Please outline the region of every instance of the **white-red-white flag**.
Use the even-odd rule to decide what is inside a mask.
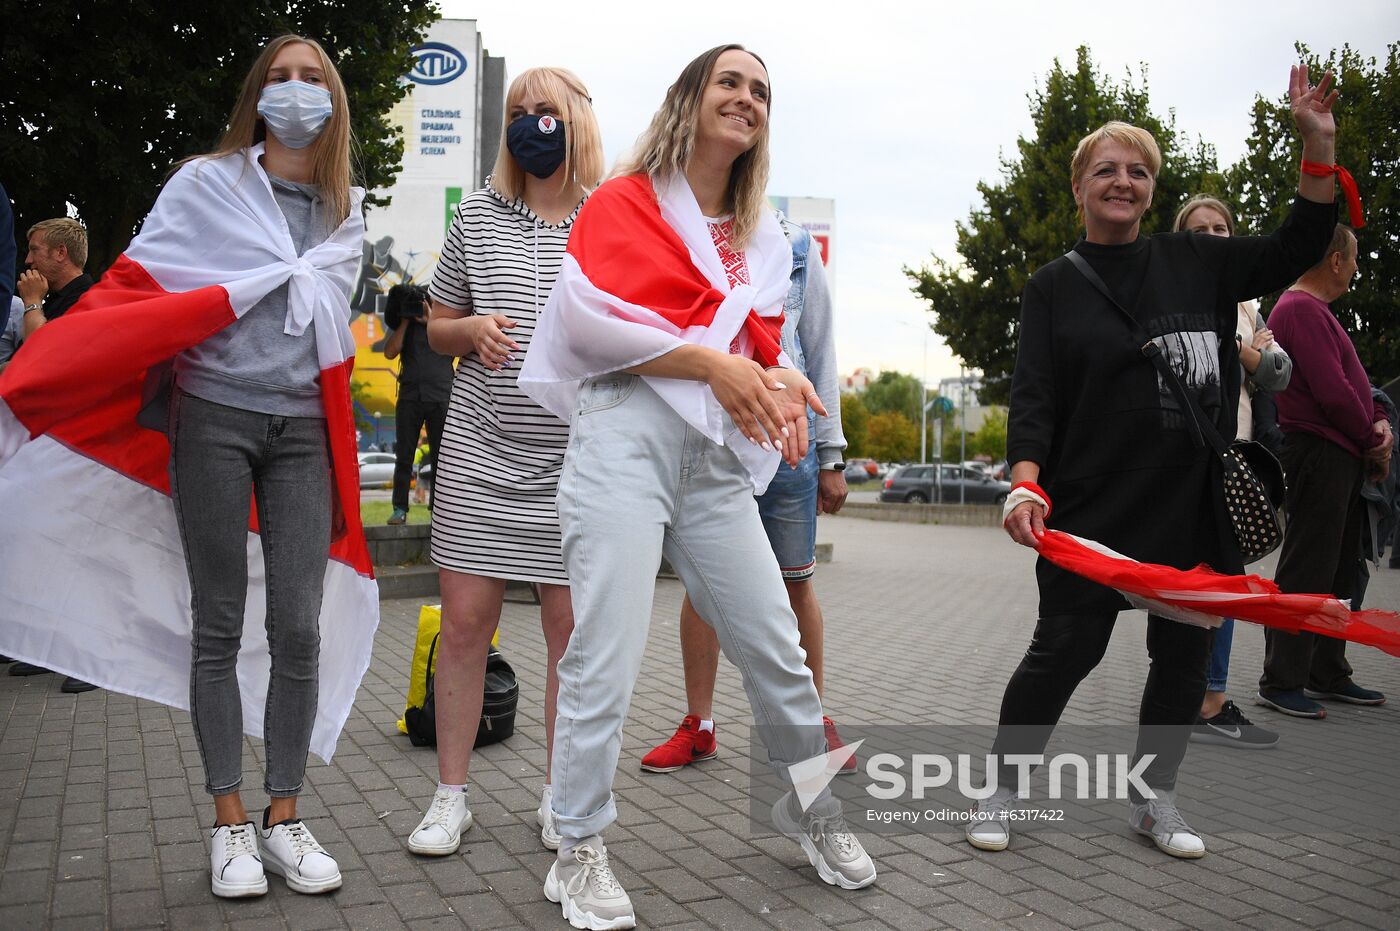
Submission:
[[[287,333],[299,334],[313,323],[334,476],[336,516],[321,613],[320,691],[311,751],[329,761],[368,663],[378,618],[378,593],[359,517],[358,463],[349,385],[354,351],[348,297],[363,251],[362,191],[355,189],[350,215],[327,241],[298,256],[259,159],[261,145],[245,153],[187,163],[170,179],[129,249],[67,314],[37,330],[0,377],[0,652],[112,689],[182,708],[188,708],[191,620],[189,578],[169,492],[167,436],[136,423],[149,373],[237,319],[277,286],[288,284]],[[249,586],[239,672],[245,730],[261,737],[269,669],[265,629],[265,576],[254,508],[247,537]]]
[[[1059,567],[1119,591],[1135,606],[1178,621],[1216,627],[1222,618],[1233,618],[1292,633],[1307,631],[1375,647],[1392,655],[1400,656],[1400,614],[1378,610],[1353,611],[1348,604],[1328,594],[1282,593],[1274,582],[1256,575],[1226,576],[1203,565],[1189,570],[1139,562],[1096,543],[1061,531],[1047,530],[1037,546],[1039,554]]]

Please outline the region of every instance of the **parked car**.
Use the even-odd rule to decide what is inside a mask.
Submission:
[[[392,486],[396,457],[393,453],[371,452],[363,452],[358,455],[361,488]]]
[[[860,457],[848,459],[845,474],[848,484],[858,484],[866,481],[882,479],[885,474],[885,469],[874,459]]]
[[[969,503],[1002,504],[1012,489],[1010,483],[996,480],[978,470],[956,465],[930,465],[906,466],[885,480],[880,496],[881,502],[927,503],[940,501],[939,470],[941,470],[941,502],[946,503]]]
[[[847,463],[846,467],[843,474],[848,485],[856,485],[865,483],[874,480],[875,476],[869,472],[863,462],[852,461]]]

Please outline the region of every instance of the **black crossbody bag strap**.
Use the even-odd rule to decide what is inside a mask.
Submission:
[[[1141,353],[1151,362],[1187,416],[1193,441],[1197,447],[1204,447],[1208,443],[1218,456],[1224,456],[1229,447],[1195,399],[1188,395],[1177,374],[1167,361],[1157,343],[1148,338],[1135,319],[1118,301],[1094,269],[1080,254],[1072,250],[1066,253],[1066,257],[1074,266],[1121,314],[1129,326],[1134,340],[1139,344]]]

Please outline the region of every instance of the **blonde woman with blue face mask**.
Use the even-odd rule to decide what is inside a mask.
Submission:
[[[543,703],[547,748],[552,748],[558,681],[556,667],[574,628],[569,577],[565,570],[555,501],[569,437],[569,425],[527,397],[516,382],[561,266],[577,214],[602,173],[603,154],[590,96],[580,78],[562,67],[534,67],[514,78],[506,94],[506,115],[495,165],[483,189],[470,193],[456,207],[429,290],[432,303],[426,336],[434,351],[459,358],[435,467],[431,557],[440,570],[442,625],[434,679],[439,781],[419,825],[407,837],[408,850],[425,857],[455,854],[473,821],[468,802],[469,770],[480,721],[488,653],[500,616],[508,579],[536,586],[546,650]],[[536,819],[542,844],[554,850],[561,841],[551,813],[550,769],[547,763]]]

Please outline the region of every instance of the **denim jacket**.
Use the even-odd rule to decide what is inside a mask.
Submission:
[[[814,437],[819,464],[842,461],[847,444],[841,426],[839,382],[835,360],[833,307],[824,268],[819,256],[812,253],[813,241],[810,233],[778,212],[778,217],[792,248],[793,264],[790,289],[785,302],[781,347],[811,382],[829,413],[828,417],[815,417]]]

